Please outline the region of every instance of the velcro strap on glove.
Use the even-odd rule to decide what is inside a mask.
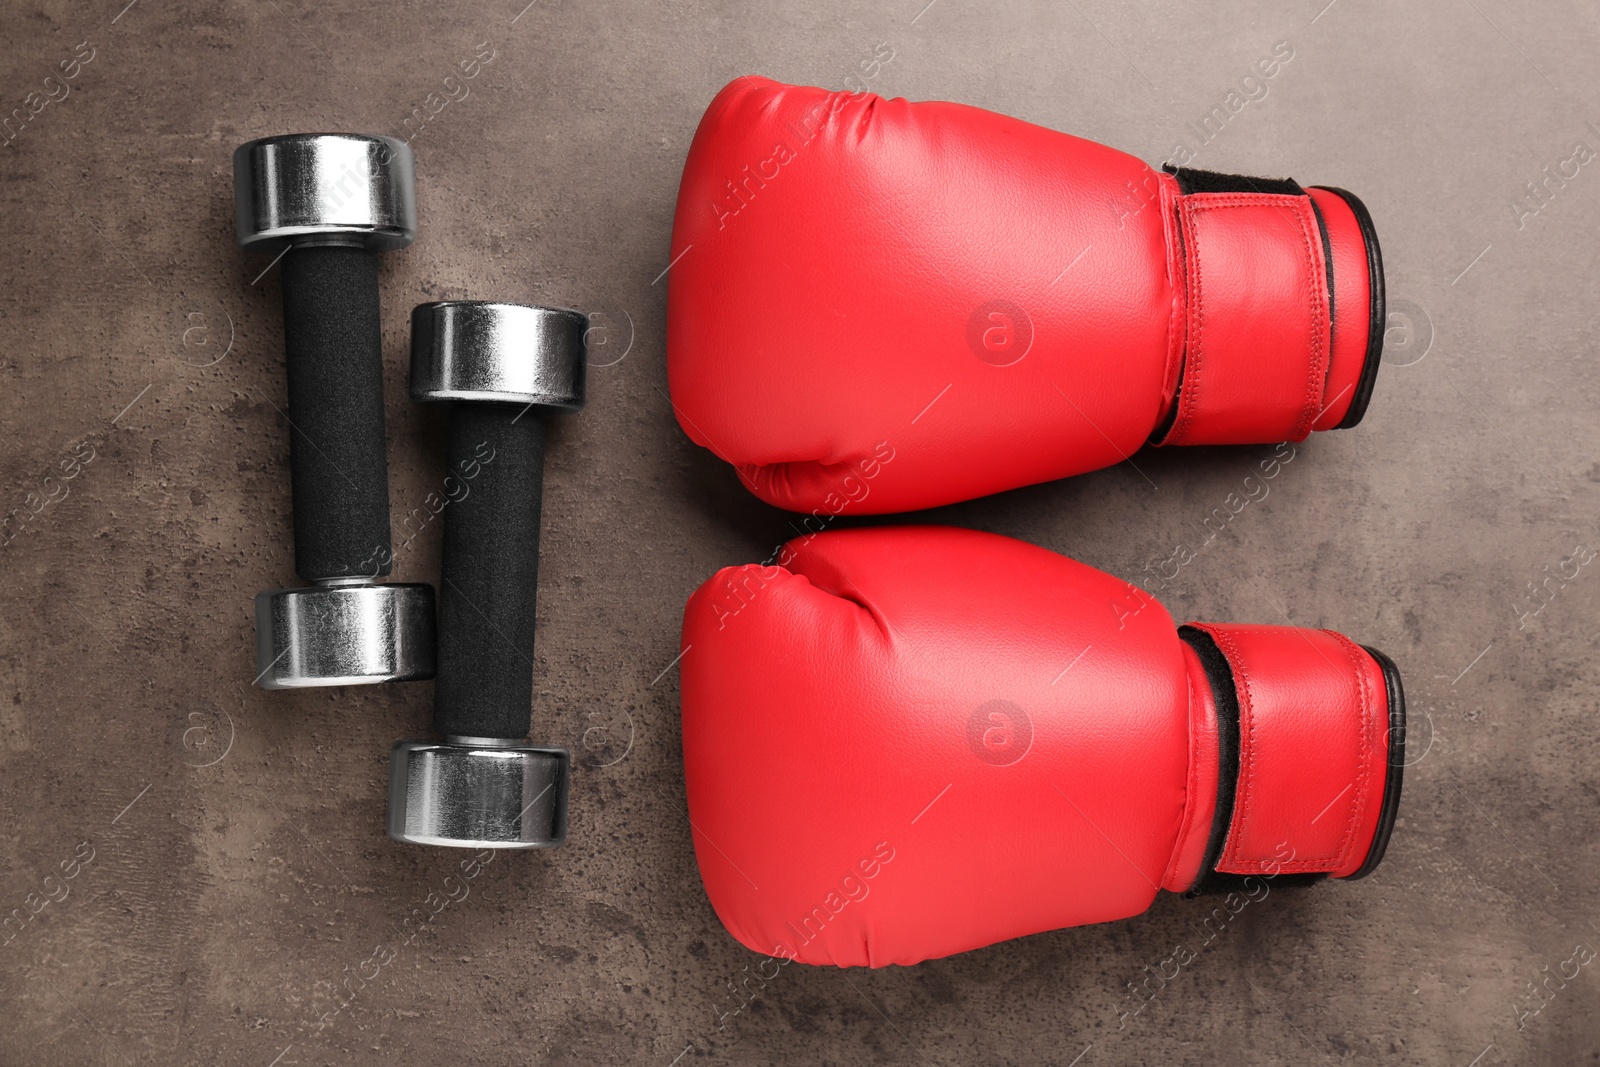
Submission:
[[[1387,660],[1332,631],[1276,626],[1193,624],[1182,632],[1205,664],[1218,703],[1221,764],[1212,838],[1197,889],[1205,892],[1238,881],[1221,876],[1364,876],[1381,858],[1398,806],[1404,730],[1404,707],[1397,674]]]
[[[1174,200],[1183,275],[1183,361],[1175,406],[1160,444],[1243,444],[1305,439],[1323,411],[1328,383],[1332,338],[1332,298],[1328,244],[1312,198],[1294,182],[1179,170],[1175,174],[1180,194]]]

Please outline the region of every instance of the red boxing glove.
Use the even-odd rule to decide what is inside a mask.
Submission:
[[[683,628],[682,727],[689,810],[701,876],[720,920],[742,944],[764,954],[839,966],[909,964],[1037,932],[1128,917],[1147,909],[1160,887],[1173,892],[1233,890],[1257,900],[1269,887],[1322,877],[1359,878],[1378,865],[1391,831],[1400,796],[1404,708],[1398,673],[1387,659],[1332,631],[1276,626],[1197,624],[1177,629],[1161,605],[1130,584],[1040,548],[996,535],[941,527],[885,527],[824,533],[786,545],[777,566],[724,568],[690,598]]]
[[[770,504],[820,514],[897,512],[948,503],[1112,465],[1146,444],[1272,443],[1360,421],[1379,363],[1384,317],[1380,251],[1366,209],[1348,192],[1185,169],[1163,174],[1114,149],[968,106],[836,93],[746,76],[728,85],[709,106],[687,155],[672,234],[667,345],[671,399],[686,434],[736,466],[746,485]]]

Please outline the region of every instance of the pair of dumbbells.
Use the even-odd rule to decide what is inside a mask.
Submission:
[[[282,264],[296,571],[310,586],[261,592],[256,599],[258,682],[268,690],[436,679],[434,726],[444,742],[402,741],[391,752],[388,831],[398,841],[465,847],[537,848],[559,845],[564,838],[570,757],[564,749],[529,745],[545,418],[583,406],[586,318],[574,311],[485,302],[448,302],[419,305],[412,314],[411,398],[421,402],[451,402],[447,469],[474,471],[468,491],[445,507],[441,606],[436,630],[433,587],[377,581],[392,568],[376,254],[410,245],[416,228],[414,162],[409,146],[390,138],[308,133],[253,140],[234,152],[236,235],[243,249],[279,254]]]

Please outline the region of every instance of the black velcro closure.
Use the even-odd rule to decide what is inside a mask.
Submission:
[[[1218,891],[1212,887],[1217,876],[1214,869],[1224,846],[1231,822],[1238,780],[1240,745],[1240,708],[1231,668],[1210,634],[1194,627],[1183,626],[1178,629],[1178,636],[1195,651],[1205,670],[1217,708],[1218,722],[1218,787],[1212,824],[1199,878],[1186,895],[1191,896]]]
[[[1315,872],[1243,875],[1209,871],[1196,886],[1184,894],[1186,900],[1202,896],[1215,896],[1237,893],[1248,895],[1254,891],[1258,885],[1269,885],[1273,887],[1307,887],[1326,880],[1328,876],[1326,872]]]
[[[1307,195],[1304,190],[1295,180],[1287,178],[1275,179],[1222,173],[1165,164],[1163,170],[1174,176],[1183,195],[1198,193],[1251,193],[1277,195]]]

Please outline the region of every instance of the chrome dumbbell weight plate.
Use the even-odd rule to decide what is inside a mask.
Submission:
[[[456,301],[423,305],[414,312],[410,393],[416,401],[478,401],[533,405],[552,413],[577,411],[584,404],[584,335],[589,323],[585,315],[573,310],[490,302]]]
[[[236,233],[239,246],[248,250],[275,252],[290,243],[349,241],[379,252],[404,248],[414,240],[417,221],[413,155],[407,144],[391,138],[351,134],[318,133],[277,136],[254,140],[239,147],[234,153],[234,182]]]
[[[257,656],[262,673],[257,682],[265,689],[278,689],[364,684],[432,678],[435,665],[435,622],[433,589],[426,584],[385,584],[360,582],[273,590],[260,593],[256,599]]]
[[[445,742],[401,741],[391,752],[387,833],[394,839],[405,843],[483,848],[536,848],[560,846],[566,835],[568,755],[564,749],[497,743],[490,739],[451,737]]]

